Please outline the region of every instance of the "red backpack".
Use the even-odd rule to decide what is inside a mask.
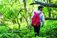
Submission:
[[[42,13],[36,14],[38,13],[34,12],[34,15],[32,19],[32,25],[34,26],[38,26],[39,23],[40,25],[40,16],[38,16]]]

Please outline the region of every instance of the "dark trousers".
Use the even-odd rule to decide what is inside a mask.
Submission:
[[[34,29],[35,37],[38,36],[39,36],[40,28],[40,23],[38,26],[34,26]]]

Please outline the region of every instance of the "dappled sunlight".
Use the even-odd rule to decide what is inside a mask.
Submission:
[[[0,0],[0,38],[57,38],[57,0]],[[37,13],[38,13],[38,11],[41,11],[41,13],[44,13],[42,14],[43,17],[41,17],[41,14],[39,14],[39,16],[40,16],[38,19],[40,18],[40,21],[39,22],[41,22],[40,24],[42,25],[38,27],[36,27],[36,29],[34,28],[34,26],[32,25],[32,17],[34,14],[33,13],[34,13],[34,11],[37,11]],[[44,7],[43,10],[40,9],[42,5]],[[36,34],[35,30],[37,30],[38,33]],[[34,25],[38,25],[38,21],[37,24],[34,24]],[[34,36],[37,35],[36,37]],[[40,35],[38,36],[38,34]],[[40,4],[42,4],[40,5]],[[42,18],[44,18],[42,19]],[[34,21],[34,22],[36,22]],[[40,7],[39,6],[40,6]],[[38,15],[38,14],[37,14]],[[41,18],[40,17],[41,17]],[[40,29],[39,28],[40,28]],[[39,31],[39,32],[38,31]]]

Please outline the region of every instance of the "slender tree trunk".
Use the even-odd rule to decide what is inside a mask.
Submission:
[[[25,12],[26,12],[26,18],[25,18],[28,26],[28,14],[26,6],[26,0],[23,0]]]
[[[20,24],[18,19],[17,17],[17,22],[19,26],[19,31],[20,29]]]
[[[52,8],[48,7],[49,15],[50,18],[51,16],[51,9]],[[49,0],[49,3],[51,3],[51,0]]]
[[[25,11],[27,11],[26,4],[26,0],[23,0],[24,6]]]

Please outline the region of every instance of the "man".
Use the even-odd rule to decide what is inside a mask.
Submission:
[[[42,22],[42,28],[44,24],[44,19],[45,21],[44,16],[44,14],[42,12],[43,6],[41,4],[38,8],[38,10],[35,10],[33,13],[34,16],[34,12],[36,12],[38,15],[39,13],[40,21],[37,25],[39,26],[35,26],[31,25],[34,27],[35,37],[38,36],[39,36],[40,26]],[[32,17],[33,19],[33,15]]]

